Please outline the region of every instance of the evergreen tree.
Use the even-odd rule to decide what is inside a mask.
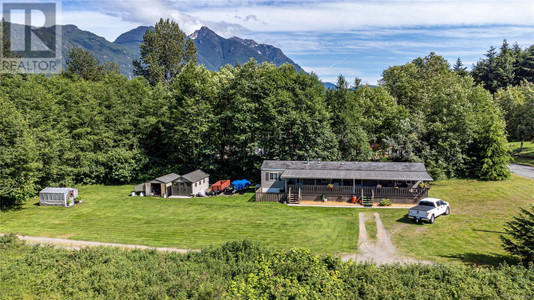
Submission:
[[[171,84],[184,66],[190,61],[196,62],[196,47],[193,40],[188,38],[184,32],[179,27],[177,23],[173,21],[160,19],[156,24],[154,30],[147,29],[143,37],[143,40],[140,46],[141,60],[133,60],[134,70],[134,74],[145,77],[152,84],[160,83]]]
[[[362,119],[361,108],[358,104],[357,100],[352,93],[348,83],[342,75],[339,75],[336,86],[336,90],[327,90],[326,102],[329,107],[331,116],[331,126],[338,142],[339,155],[341,160],[367,160],[369,153],[369,141],[366,133],[361,126]]]
[[[458,58],[454,66],[453,67],[453,71],[457,73],[457,74],[461,76],[465,76],[469,74],[468,70],[467,72],[467,67],[464,67],[464,66],[460,58]]]
[[[525,265],[534,262],[534,205],[527,209],[521,207],[519,215],[520,216],[514,217],[514,220],[507,222],[504,229],[510,238],[501,235],[500,237],[502,241],[504,249],[511,254],[520,258]]]

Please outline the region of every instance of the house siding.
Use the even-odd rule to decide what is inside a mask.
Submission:
[[[262,192],[275,193],[279,193],[280,191],[285,189],[285,181],[280,178],[280,177],[284,170],[283,169],[280,169],[276,170],[262,170],[262,174],[261,183]],[[278,173],[278,180],[269,180],[269,174],[272,173]]]

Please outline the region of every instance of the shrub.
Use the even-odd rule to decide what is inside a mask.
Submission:
[[[504,265],[498,268],[488,268],[448,265],[391,265],[378,267],[370,264],[346,263],[331,255],[317,256],[306,250],[297,249],[285,250],[274,250],[253,242],[230,242],[224,245],[186,254],[159,252],[155,250],[125,250],[107,247],[87,248],[75,251],[55,248],[51,246],[29,246],[12,234],[0,237],[0,280],[1,284],[0,299],[34,298],[39,299],[94,299],[124,298],[141,299],[252,299],[426,299],[430,290],[435,298],[442,299],[530,299],[534,293],[534,268]]]
[[[520,207],[520,214],[511,221],[507,222],[504,229],[513,239],[510,239],[501,235],[501,240],[502,240],[504,249],[511,254],[520,258],[522,262],[527,266],[529,262],[534,262],[534,205],[532,205],[529,210]]]
[[[391,200],[388,199],[388,198],[384,198],[380,200],[379,205],[380,206],[391,206],[392,204]]]

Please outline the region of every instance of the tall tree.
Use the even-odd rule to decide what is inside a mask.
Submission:
[[[335,135],[338,142],[339,158],[343,160],[367,160],[369,155],[369,139],[361,124],[363,119],[362,113],[362,109],[358,102],[358,97],[352,94],[348,83],[342,75],[340,75],[336,85],[336,89],[329,89],[326,93],[326,102],[329,107],[331,116],[331,124],[332,130]],[[360,84],[356,78],[355,84]]]
[[[502,108],[506,122],[506,126],[507,132],[511,140],[521,142],[520,152],[522,151],[524,141],[533,140],[534,138],[534,84],[527,81],[525,81],[520,86],[512,87],[505,90],[500,90],[495,94],[495,98]]]
[[[23,116],[11,102],[0,95],[0,137],[0,207],[1,209],[22,203],[28,197],[35,193],[37,177],[37,173],[40,168],[37,152],[37,146],[33,138],[31,129],[30,129]]]
[[[468,70],[467,72],[467,67],[464,66],[460,58],[458,57],[456,62],[454,66],[453,67],[453,71],[457,73],[457,74],[461,76],[465,76],[469,74]]]
[[[143,40],[140,46],[141,60],[133,60],[134,70],[134,74],[145,77],[151,84],[162,83],[170,85],[186,64],[191,61],[196,62],[196,47],[193,40],[189,39],[176,22],[161,19],[156,25],[154,30],[148,29],[143,36]]]
[[[105,62],[104,64],[100,64],[99,60],[93,57],[90,51],[80,48],[72,48],[68,53],[66,59],[67,69],[66,67],[65,75],[70,78],[77,77],[92,81],[102,80],[106,74],[115,73],[120,73],[119,66],[115,63]]]
[[[3,17],[0,23],[0,43],[2,48],[1,49],[1,53],[4,58],[10,57],[11,41],[6,23],[4,19]]]

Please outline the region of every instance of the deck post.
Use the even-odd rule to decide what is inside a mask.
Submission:
[[[353,179],[353,187],[352,192],[353,190],[353,195],[355,195],[355,179]]]

